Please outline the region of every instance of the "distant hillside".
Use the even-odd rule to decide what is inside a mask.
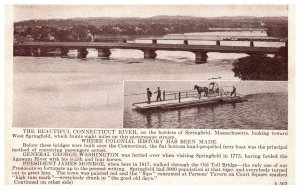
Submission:
[[[207,24],[223,21],[229,22],[228,25],[238,24],[243,24],[243,23],[247,25],[254,22],[261,22],[259,21],[268,22],[273,22],[277,23],[279,22],[283,24],[288,22],[288,17],[247,17],[243,16],[235,17],[202,17],[180,16],[169,16],[161,15],[147,18],[127,17],[97,17],[83,18],[61,19],[37,20],[30,20],[17,22],[14,24],[21,25],[28,25],[33,26],[36,24],[40,25],[49,24],[53,24],[62,27],[66,25],[72,26],[80,24],[100,26],[103,25],[120,24],[124,23],[125,24],[145,24],[155,22],[162,24],[168,22],[172,22],[168,24],[176,24],[178,20],[182,21],[197,22],[207,22]]]

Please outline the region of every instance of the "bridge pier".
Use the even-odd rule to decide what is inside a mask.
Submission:
[[[111,54],[111,53],[110,49],[97,49],[98,51],[98,57],[103,57],[108,58]]]
[[[147,59],[155,59],[157,55],[155,51],[156,50],[147,49],[149,50],[142,50],[144,53],[144,58]]]
[[[184,40],[184,45],[188,45],[188,40]]]
[[[60,48],[60,55],[61,57],[65,57],[68,56],[69,50],[66,48]]]
[[[88,53],[89,52],[85,49],[87,48],[78,48],[77,51],[77,58],[86,58]]]
[[[206,52],[194,52],[195,54],[195,63],[198,64],[206,63],[207,61],[207,59],[208,57]]]

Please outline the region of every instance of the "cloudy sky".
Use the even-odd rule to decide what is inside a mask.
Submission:
[[[14,21],[28,20],[33,19],[54,19],[58,18],[61,19],[79,17],[149,17],[159,15],[180,15],[187,16],[208,17],[231,16],[288,16],[288,7],[284,5],[129,5],[74,5],[70,6],[62,5],[16,5],[14,8]]]

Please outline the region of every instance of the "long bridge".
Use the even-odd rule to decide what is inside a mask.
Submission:
[[[152,43],[129,43],[125,40],[122,42],[27,42],[19,43],[14,45],[14,55],[16,56],[20,55],[25,56],[49,56],[49,53],[54,51],[59,52],[59,56],[67,56],[69,50],[73,49],[77,49],[77,58],[86,58],[88,54],[87,49],[93,48],[98,50],[98,57],[104,57],[108,58],[111,54],[110,49],[134,49],[143,51],[145,59],[153,59],[157,57],[156,50],[173,51],[184,51],[193,52],[195,55],[195,63],[205,63],[208,57],[207,54],[208,52],[231,53],[245,53],[250,55],[261,54],[280,54],[283,47],[258,47],[254,46],[254,42],[250,40],[249,46],[227,46],[221,45],[220,40],[216,40],[216,45],[192,45],[188,43],[188,40],[184,40],[184,44],[159,44],[156,39],[152,39]],[[285,46],[287,48],[287,41]]]

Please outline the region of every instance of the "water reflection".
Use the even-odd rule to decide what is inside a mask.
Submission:
[[[148,128],[152,128],[153,127],[152,122],[152,113],[151,114],[150,112],[145,114],[146,116],[147,123],[146,124],[147,129]]]
[[[161,128],[162,124],[162,120],[161,119],[162,117],[161,112],[158,112],[157,115],[158,123],[158,127]]]
[[[180,108],[177,112],[177,115],[178,127],[181,128],[181,110]]]

